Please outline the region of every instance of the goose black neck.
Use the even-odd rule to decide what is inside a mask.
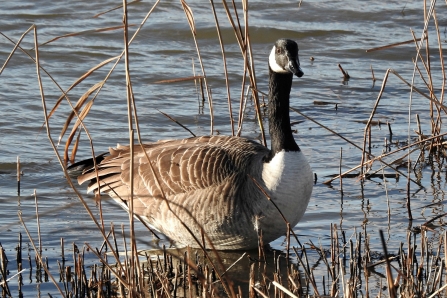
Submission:
[[[268,107],[269,117],[269,129],[271,140],[271,158],[278,152],[283,150],[288,151],[300,151],[299,147],[296,143],[293,136],[290,124],[289,107],[289,101],[293,75],[292,73],[277,73],[269,69],[269,103]]]

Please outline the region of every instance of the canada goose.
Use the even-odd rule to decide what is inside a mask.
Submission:
[[[198,239],[207,241],[206,247],[210,248],[209,239],[218,250],[252,249],[258,246],[258,234],[261,229],[264,243],[268,243],[286,233],[286,224],[276,208],[267,198],[260,188],[264,190],[279,208],[292,227],[296,225],[303,215],[307,207],[313,187],[313,175],[308,162],[295,141],[291,130],[289,114],[289,97],[294,73],[298,77],[303,76],[298,57],[298,46],[296,42],[286,39],[279,39],[275,44],[269,56],[269,128],[271,140],[271,150],[256,142],[242,137],[222,136],[209,136],[195,137],[179,140],[166,140],[144,145],[144,150],[139,146],[134,146],[134,186],[133,199],[134,213],[141,217],[153,227],[171,239],[184,245],[199,247],[197,243],[178,218],[187,226]],[[98,165],[99,187],[94,169],[88,170],[78,177],[79,184],[89,181],[88,191],[107,193],[126,209],[130,194],[130,147],[117,145],[117,148],[109,148],[110,153]],[[161,192],[148,162],[148,157],[162,188]],[[254,183],[253,179],[258,182],[258,186]]]

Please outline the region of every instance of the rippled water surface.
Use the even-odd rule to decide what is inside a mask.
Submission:
[[[294,1],[249,1],[250,35],[259,90],[268,93],[267,56],[274,41],[281,37],[297,40],[300,47],[300,61],[305,74],[301,79],[295,78],[291,96],[291,106],[362,147],[364,128],[379,93],[385,71],[390,67],[410,82],[413,71],[412,59],[417,55],[413,43],[370,53],[367,49],[412,39],[411,30],[420,38],[423,26],[423,7],[421,1],[302,1],[301,7]],[[34,190],[37,196],[42,243],[51,268],[57,268],[56,260],[60,258],[59,242],[62,236],[67,244],[88,242],[93,246],[101,246],[102,237],[66,180],[45,132],[41,98],[34,62],[18,49],[0,76],[0,241],[10,259],[14,259],[20,231],[24,236],[24,243],[28,242],[25,230],[19,222],[17,213],[21,211],[28,229],[36,244],[38,239]],[[361,152],[357,148],[302,116],[292,112],[296,139],[318,177],[306,215],[295,228],[301,240],[329,245],[330,224],[338,224],[350,238],[356,229],[370,233],[373,249],[382,250],[377,236],[380,229],[385,231],[389,247],[396,250],[400,242],[405,240],[409,223],[406,205],[406,179],[371,179],[362,184],[356,178],[343,180],[343,196],[337,179],[330,187],[322,183],[330,175],[338,174],[342,149],[342,171],[360,164]],[[130,70],[143,140],[147,142],[161,139],[189,137],[188,133],[159,113],[157,109],[171,115],[198,135],[211,133],[208,104],[203,107],[192,80],[160,85],[157,81],[192,76],[194,71],[201,73],[193,38],[179,2],[161,0],[130,47]],[[117,9],[94,18],[98,14],[120,5],[119,1],[22,1],[3,1],[0,31],[15,42],[31,25],[36,24],[41,65],[64,90],[90,69],[104,60],[119,55],[124,47],[122,30],[98,30],[122,25],[122,8]],[[85,123],[91,134],[96,152],[102,152],[117,143],[128,143],[124,59],[112,74],[98,96]],[[210,4],[205,1],[188,1],[194,14],[198,42],[213,99],[214,113],[214,133],[231,134],[222,58]],[[443,165],[422,168],[421,175],[422,190],[414,184],[410,185],[414,220],[411,225],[416,226],[444,212],[443,202],[446,186],[446,173]],[[393,141],[406,141],[408,133],[409,88],[394,75],[390,75],[387,85],[374,119],[390,123],[393,131]],[[233,108],[233,116],[237,119],[243,70],[243,60],[232,29],[220,3],[215,3],[225,45]],[[410,128],[414,138],[416,129],[415,114],[420,114],[423,133],[429,134],[428,100],[414,94]],[[112,65],[108,63],[67,94],[74,103],[93,85],[106,77]],[[128,7],[131,36],[152,6],[154,1],[141,1]],[[127,223],[128,215],[107,199],[103,205],[105,225]],[[242,136],[259,139],[260,133],[254,114],[253,102],[248,100]],[[64,100],[50,122],[52,136],[56,143],[62,126],[70,110]],[[41,75],[48,110],[53,107],[61,92],[45,73]],[[386,125],[372,127],[373,154],[379,155],[383,149],[384,139],[390,137]],[[436,35],[432,35],[432,72],[437,92],[441,89]],[[445,49],[447,17],[445,2],[437,5],[440,34]],[[2,66],[15,46],[4,36],[0,36],[0,61]],[[24,286],[24,292],[56,292],[51,283],[37,284],[31,281]],[[142,225],[136,226],[141,249],[149,248],[150,236]],[[91,153],[88,140],[83,133],[77,158],[88,157]],[[35,56],[32,30],[20,44],[31,56]],[[22,163],[21,195],[17,197],[16,166],[17,155]],[[85,196],[94,214],[98,216],[99,210],[91,196]],[[338,64],[348,71],[351,79],[344,83]],[[271,243],[273,249],[284,250],[283,238]],[[62,154],[66,135],[57,150]],[[61,38],[44,45],[55,37],[79,33]],[[378,81],[373,83],[371,67]],[[415,85],[424,88],[420,78]],[[85,187],[78,187],[80,193],[85,194]],[[442,218],[435,223],[442,225]],[[430,203],[439,203],[427,208]]]

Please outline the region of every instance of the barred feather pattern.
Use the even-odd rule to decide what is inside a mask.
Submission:
[[[190,233],[184,228],[185,224],[200,241],[204,232],[207,247],[211,247],[208,238],[216,249],[255,248],[258,244],[258,229],[262,229],[264,242],[268,243],[285,233],[285,225],[277,210],[248,175],[252,176],[275,200],[275,191],[270,191],[263,180],[264,159],[271,151],[254,141],[243,138],[224,136],[203,136],[179,140],[168,140],[134,147],[134,183],[133,200],[134,212],[142,217],[153,227],[175,241],[195,247],[199,246]],[[130,197],[130,155],[129,146],[119,146],[110,149],[110,154],[98,166],[99,185],[94,170],[90,170],[77,178],[80,184],[90,180],[88,191],[106,193],[121,204],[126,204]],[[296,224],[299,219],[292,218],[291,224]],[[272,230],[272,220],[278,221]],[[303,209],[307,207],[308,197]],[[283,206],[290,205],[284,201]]]
[[[229,238],[234,234],[239,233],[231,219],[235,217],[235,212],[244,215],[249,206],[244,206],[245,191],[240,189],[247,179],[245,169],[251,168],[251,164],[257,160],[261,164],[262,157],[268,153],[267,149],[261,145],[247,139],[218,136],[212,136],[160,142],[134,147],[134,212],[146,219],[149,224],[170,238],[193,246],[197,246],[193,238],[173,213],[177,215],[193,232],[199,240],[203,229],[210,239],[220,238],[227,233]],[[130,154],[128,145],[110,149],[110,154],[99,166],[98,172],[101,193],[107,193],[117,201],[128,201],[130,194]],[[91,180],[88,191],[97,191],[96,172],[92,171],[78,178],[79,183]],[[157,179],[154,176],[148,160],[150,160]],[[248,217],[241,222],[250,223]],[[213,245],[221,245],[213,241]]]

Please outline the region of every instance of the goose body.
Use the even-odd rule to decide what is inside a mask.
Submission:
[[[211,248],[209,241],[217,249],[248,249],[257,247],[259,230],[265,243],[271,242],[286,232],[286,225],[277,209],[268,199],[263,191],[274,201],[292,227],[296,225],[303,215],[307,207],[313,187],[313,176],[310,166],[294,139],[290,128],[289,109],[289,97],[293,75],[302,76],[298,58],[298,45],[293,41],[281,38],[275,44],[269,57],[270,80],[269,87],[269,125],[271,140],[271,150],[256,142],[245,138],[228,136],[208,136],[196,137],[179,140],[168,140],[134,147],[133,200],[134,213],[138,215],[153,227],[171,239],[184,245],[199,246],[193,236],[200,241],[205,238],[207,248]],[[98,182],[94,169],[88,170],[78,177],[79,184],[89,181],[88,191],[107,193],[126,209],[130,198],[130,163],[131,159],[129,146],[110,148],[110,153],[98,165]]]

